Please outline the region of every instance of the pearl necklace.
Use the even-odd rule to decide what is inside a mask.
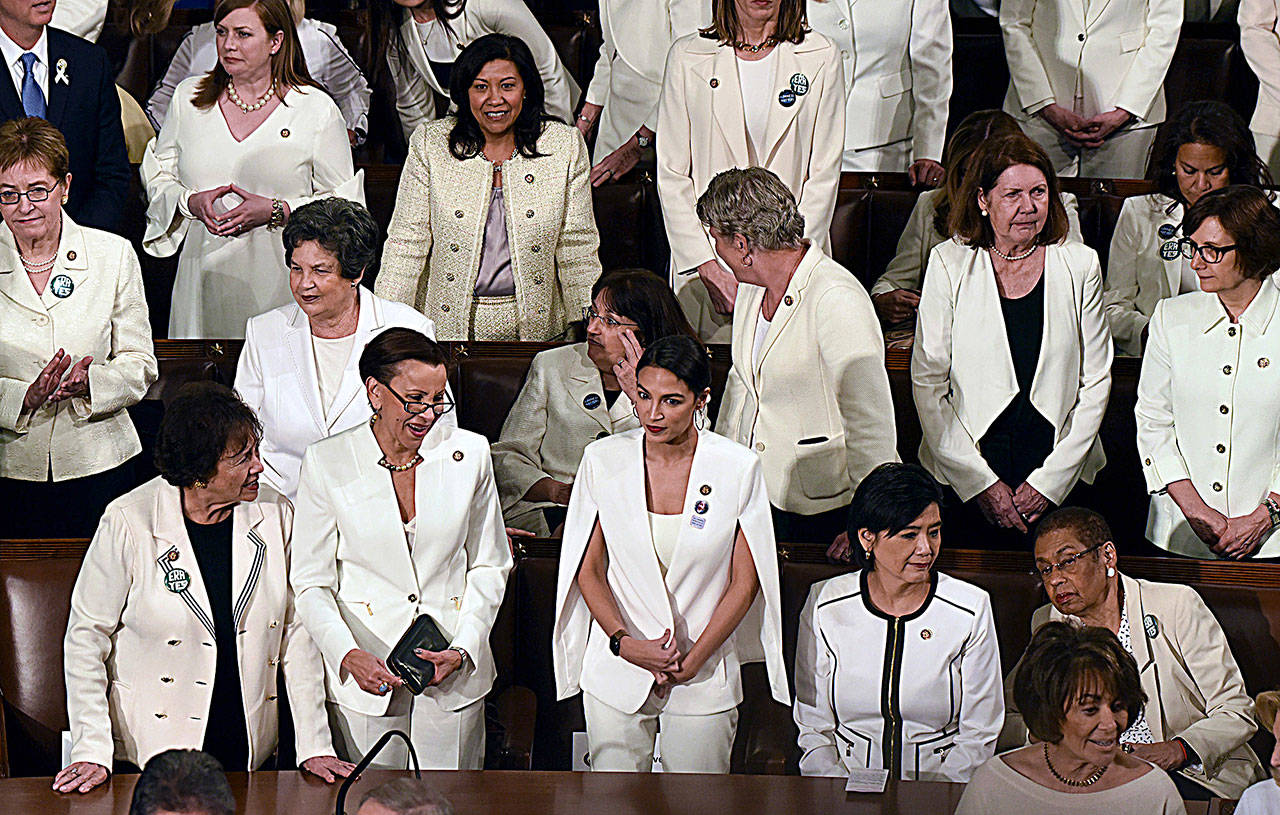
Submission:
[[[1044,758],[1047,766],[1052,775],[1060,782],[1065,785],[1071,787],[1080,788],[1092,786],[1101,778],[1106,771],[1109,765],[1104,765],[1100,767],[1091,774],[1082,780],[1076,780],[1065,777],[1056,770],[1050,761],[1048,743],[1043,743]]]
[[[1002,252],[993,245],[990,250],[1003,259],[1010,262],[1017,262],[1028,258],[1036,252],[1039,246],[1033,245],[1029,250],[1022,254],[1018,255],[1009,255]]]
[[[42,261],[31,261],[25,256],[20,254],[20,258],[26,270],[30,274],[40,274],[51,270],[56,261],[57,254],[56,252],[47,259]]]
[[[385,454],[384,454],[377,464],[392,472],[404,472],[412,469],[422,462],[423,458],[420,454],[415,452],[414,456],[405,464],[396,464],[389,462]],[[369,424],[372,429],[378,418],[378,414],[376,412],[371,418]]]
[[[238,94],[235,88],[234,81],[228,81],[227,89],[227,95],[230,101],[245,113],[250,113],[262,108],[275,93],[277,86],[276,80],[273,78],[269,87],[265,93],[254,103],[250,104],[245,103]]]
[[[777,44],[778,40],[772,34],[758,44],[751,44],[740,41],[736,41],[732,43],[733,47],[738,50],[753,54],[758,53],[766,48]]]

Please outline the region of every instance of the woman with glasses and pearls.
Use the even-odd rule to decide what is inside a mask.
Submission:
[[[437,769],[481,769],[484,756],[484,700],[496,675],[489,637],[512,564],[493,477],[489,447],[483,436],[442,424],[438,419],[453,408],[446,389],[446,359],[440,346],[419,332],[397,326],[374,337],[361,354],[359,370],[373,414],[370,421],[312,444],[303,457],[294,524],[291,581],[297,597],[298,613],[323,655],[331,725],[340,755],[357,760],[389,729],[408,732],[422,767]],[[450,645],[439,651],[416,650],[416,656],[434,664],[434,677],[422,695],[413,696],[386,666],[385,658],[416,618],[428,614]],[[376,767],[406,769],[407,749],[392,743],[379,757]]]
[[[297,208],[282,232],[290,288],[294,302],[250,319],[245,330],[245,343],[238,360],[235,388],[263,423],[262,455],[265,481],[291,500],[295,499],[301,459],[307,447],[320,439],[367,421],[371,413],[359,377],[358,363],[366,342],[390,326],[409,328],[433,339],[434,327],[430,320],[412,307],[379,298],[361,284],[366,273],[376,268],[380,228],[363,204],[339,198],[325,198]],[[448,412],[441,421],[456,427],[456,415]]]
[[[645,269],[611,271],[601,276],[592,289],[592,305],[584,309],[587,341],[548,350],[535,355],[523,386],[503,426],[499,440],[493,447],[495,476],[508,525],[544,535],[556,531],[563,523],[574,476],[586,446],[599,438],[640,427],[636,413],[635,367],[646,345],[671,334],[695,336],[666,281]]]
[[[1032,632],[1048,621],[1072,620],[1106,629],[1116,635],[1122,648],[1141,666],[1141,686],[1147,701],[1118,736],[1123,749],[1169,772],[1183,799],[1238,798],[1248,785],[1264,776],[1261,764],[1247,743],[1256,731],[1251,701],[1222,629],[1197,592],[1186,586],[1131,578],[1118,571],[1117,553],[1111,530],[1102,515],[1087,509],[1070,506],[1046,515],[1036,530],[1035,563],[1050,602],[1036,611],[1031,624]],[[1012,692],[1013,671],[1006,689],[1007,718],[1001,740],[1011,747],[1024,743],[1026,729]]]
[[[1271,533],[1280,522],[1280,339],[1280,291],[1269,278],[1280,264],[1280,216],[1263,191],[1253,186],[1232,186],[1203,195],[1188,211],[1182,223],[1180,249],[1198,278],[1200,290],[1158,302],[1147,328],[1149,336],[1138,385],[1136,413],[1138,450],[1151,499],[1147,528],[1147,538],[1162,550],[1195,558],[1280,558],[1280,537]]]
[[[582,693],[592,770],[648,772],[653,766],[656,730],[661,729],[661,765],[666,772],[728,773],[742,693],[741,663],[764,660],[773,698],[784,705],[790,700],[782,657],[779,580],[775,545],[761,465],[753,452],[703,427],[699,417],[710,397],[711,370],[705,347],[691,337],[675,334],[648,345],[637,366],[636,407],[643,427],[595,442],[584,452],[568,510],[557,585],[552,651],[559,699]]]

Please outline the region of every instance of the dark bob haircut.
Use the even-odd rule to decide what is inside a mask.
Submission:
[[[1161,131],[1160,137],[1153,145],[1146,172],[1147,179],[1158,183],[1160,192],[1177,203],[1186,204],[1177,182],[1175,170],[1178,149],[1185,144],[1202,144],[1218,148],[1224,155],[1228,176],[1227,183],[1263,187],[1271,186],[1271,178],[1267,165],[1257,156],[1253,136],[1247,124],[1233,108],[1219,101],[1201,100],[1185,104]]]
[[[1231,243],[1235,245],[1236,268],[1245,278],[1263,280],[1280,267],[1280,214],[1272,205],[1267,193],[1255,186],[1233,185],[1204,194],[1187,212],[1182,223],[1182,234],[1189,237],[1209,218],[1216,218],[1231,238]]]
[[[354,281],[376,268],[379,250],[379,227],[368,209],[360,203],[337,197],[329,197],[303,205],[292,212],[282,234],[286,263],[291,266],[293,250],[305,242],[313,241],[335,256],[340,266],[339,273],[343,278]]]
[[[1098,512],[1084,507],[1068,506],[1052,511],[1043,517],[1036,528],[1035,537],[1037,541],[1046,535],[1055,532],[1064,531],[1068,532],[1087,549],[1114,540],[1111,529],[1105,518]],[[1095,551],[1095,557],[1100,556],[1100,551]]]
[[[166,409],[158,431],[154,458],[156,468],[167,483],[180,488],[192,487],[196,482],[207,482],[214,476],[219,462],[227,452],[261,440],[262,426],[253,411],[227,386],[212,381],[202,381],[185,384]]]
[[[873,569],[874,564],[864,548],[858,544],[858,532],[864,528],[874,533],[896,534],[911,524],[933,503],[941,508],[944,494],[935,479],[921,465],[893,462],[888,462],[875,467],[859,484],[854,493],[849,509],[847,531],[855,564],[862,569]]]
[[[683,333],[660,338],[646,347],[636,368],[637,374],[646,367],[657,367],[668,371],[687,386],[696,399],[711,385],[711,369],[708,351],[699,340]]]
[[[603,304],[617,315],[640,325],[635,336],[642,346],[667,336],[684,335],[697,339],[697,335],[685,316],[668,282],[646,269],[620,269],[603,273],[593,286],[591,294],[593,302],[603,294]]]
[[[234,815],[236,803],[222,767],[214,757],[202,751],[171,749],[160,753],[150,759],[136,782],[128,815],[155,815],[159,813],[199,813],[203,815]]]
[[[418,331],[400,327],[392,327],[375,336],[365,347],[359,359],[359,371],[362,382],[372,378],[386,386],[397,373],[397,365],[407,361],[417,361],[427,365],[448,367],[448,360],[442,346]]]
[[[979,211],[978,195],[992,190],[1004,172],[1012,166],[1026,165],[1039,169],[1046,179],[1048,216],[1044,227],[1036,239],[1036,244],[1045,245],[1061,242],[1068,233],[1068,221],[1065,208],[1061,201],[1059,182],[1051,162],[1043,149],[1025,135],[1017,134],[986,141],[971,158],[966,169],[958,200],[954,202],[949,221],[949,233],[957,236],[967,245],[983,249],[992,248],[995,236],[989,219]]]
[[[1105,628],[1083,626],[1073,622],[1050,621],[1041,626],[1032,637],[1014,675],[1014,700],[1030,733],[1036,740],[1055,744],[1061,741],[1067,711],[1085,696],[1108,696],[1125,710],[1128,717],[1121,731],[1140,714],[1147,700],[1143,690],[1136,662],[1122,647],[1115,634]]]
[[[450,98],[455,108],[455,124],[449,134],[450,152],[460,161],[480,155],[486,143],[486,137],[471,110],[469,90],[478,75],[487,64],[496,60],[508,60],[514,64],[523,82],[525,91],[521,111],[514,122],[514,133],[517,151],[526,158],[538,157],[537,142],[542,133],[544,121],[551,118],[545,111],[545,92],[543,82],[529,47],[519,38],[497,33],[486,35],[475,40],[460,53],[452,68],[450,88]]]

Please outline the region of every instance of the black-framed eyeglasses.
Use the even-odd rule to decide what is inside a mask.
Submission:
[[[1187,236],[1179,240],[1178,245],[1180,254],[1187,259],[1193,259],[1198,253],[1202,261],[1209,264],[1216,264],[1222,260],[1226,253],[1236,249],[1238,245],[1218,246],[1208,244],[1200,245]]]
[[[435,402],[411,401],[402,396],[386,383],[379,383],[400,402],[407,413],[414,415],[419,415],[431,410],[438,418],[454,409],[456,403],[445,398],[442,393]]]
[[[583,309],[582,313],[584,321],[589,324],[594,319],[600,319],[607,327],[612,328],[626,327],[631,328],[638,329],[639,325],[632,322],[623,322],[597,312],[593,306],[588,306]]]
[[[1108,542],[1104,541],[1055,563],[1049,563],[1042,566],[1037,564],[1033,571],[1043,579],[1049,578],[1055,570],[1066,573],[1073,572],[1080,563],[1082,558],[1098,550]]]
[[[9,205],[17,205],[24,196],[32,203],[39,203],[47,200],[56,188],[62,183],[61,178],[54,183],[53,187],[48,188],[41,186],[33,187],[24,192],[13,190],[0,191],[0,204]]]

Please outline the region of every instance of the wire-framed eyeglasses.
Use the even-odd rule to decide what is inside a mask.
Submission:
[[[431,410],[437,416],[443,415],[454,409],[455,403],[451,400],[447,399],[443,393],[434,402],[416,401],[411,401],[402,396],[386,383],[379,383],[400,402],[407,413],[414,415],[419,415]]]
[[[1178,246],[1181,256],[1189,260],[1193,259],[1198,253],[1202,261],[1209,264],[1216,264],[1222,260],[1226,253],[1236,249],[1237,245],[1218,246],[1210,244],[1198,244],[1189,237],[1179,239]]]
[[[1107,543],[1105,541],[1054,563],[1048,563],[1043,565],[1037,564],[1033,570],[1043,579],[1048,579],[1055,570],[1065,573],[1074,572],[1081,564],[1081,559],[1099,549]]]
[[[582,313],[584,321],[589,324],[594,319],[600,319],[607,327],[616,329],[622,327],[639,328],[638,324],[631,322],[623,322],[597,312],[594,307],[589,305],[583,309]]]
[[[9,205],[17,205],[24,196],[32,203],[39,203],[47,200],[56,188],[63,182],[59,178],[52,187],[36,186],[29,189],[25,192],[11,189],[0,191],[0,204]]]

